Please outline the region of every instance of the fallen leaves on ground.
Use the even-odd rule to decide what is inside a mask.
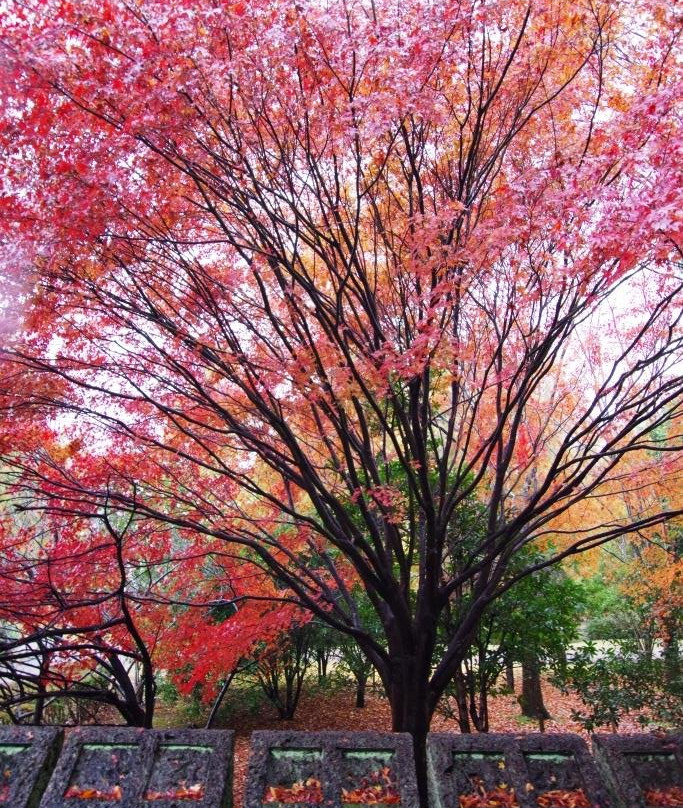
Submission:
[[[318,804],[323,802],[323,795],[321,782],[315,778],[311,777],[304,781],[296,781],[290,786],[267,786],[263,798],[263,802],[268,803],[281,803],[285,804],[302,803]]]
[[[683,806],[683,787],[677,786],[672,786],[667,788],[653,789],[646,790],[644,793],[644,799],[647,806],[665,806],[669,808],[679,806]]]
[[[164,791],[147,790],[143,798],[148,801],[153,801],[174,799],[181,800],[202,800],[204,796],[204,789],[203,785],[199,783],[189,786],[185,783],[181,782],[178,787]]]
[[[108,789],[99,789],[91,787],[82,787],[74,785],[67,788],[64,798],[77,799],[119,801],[122,799],[122,790],[120,786],[116,785]]]
[[[540,808],[591,808],[591,804],[583,789],[572,790],[557,789],[545,792],[537,797],[536,801]]]
[[[471,778],[476,789],[475,793],[459,795],[459,808],[519,808],[519,804],[516,797],[514,790],[507,785],[502,783],[498,786],[492,789],[487,790],[481,778]]]
[[[362,778],[357,787],[351,790],[342,788],[342,804],[348,804],[374,805],[381,804],[397,804],[401,802],[400,796],[390,768],[386,766]]]
[[[304,693],[295,718],[289,721],[278,720],[275,710],[266,705],[259,715],[236,715],[226,727],[235,729],[234,784],[234,808],[242,808],[242,799],[248,764],[250,736],[254,730],[316,731],[323,730],[354,731],[391,731],[391,712],[387,700],[376,694],[368,694],[366,708],[354,708],[355,691],[351,688],[327,694]],[[587,737],[587,733],[571,717],[572,710],[581,709],[581,702],[577,697],[561,694],[559,690],[543,681],[544,702],[552,717],[546,723],[546,732],[566,732],[577,733]],[[521,718],[516,694],[492,697],[489,702],[490,732],[511,732],[517,734],[538,731],[538,723]],[[436,714],[432,722],[431,731],[460,732],[456,721]],[[643,732],[636,721],[626,717],[620,725],[620,732]]]

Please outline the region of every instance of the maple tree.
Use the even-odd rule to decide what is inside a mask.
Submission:
[[[427,2],[423,0],[318,4],[158,2],[29,0],[9,3],[0,21],[2,121],[2,266],[13,280],[2,306],[13,311],[13,333],[2,348],[2,453],[13,495],[33,506],[99,519],[104,506],[176,529],[185,542],[215,540],[274,577],[277,598],[307,609],[357,641],[387,688],[395,728],[414,734],[420,788],[426,793],[424,742],[432,712],[466,653],[483,609],[522,576],[629,531],[649,529],[681,512],[669,504],[616,516],[588,507],[586,522],[554,530],[573,509],[633,483],[629,456],[651,450],[670,457],[681,449],[680,127],[676,51],[680,27],[669,2]],[[460,504],[475,494],[486,511],[486,529],[475,547],[463,547],[451,576],[442,575],[450,526]],[[435,656],[439,616],[465,583],[472,592],[447,645]],[[365,626],[351,593],[361,584],[383,628],[379,641]],[[542,559],[507,577],[510,561],[530,542],[541,548]]]
[[[631,601],[638,611],[644,613],[654,633],[663,643],[664,680],[666,688],[677,696],[683,695],[683,670],[681,666],[680,639],[683,628],[683,525],[681,520],[675,520],[642,532],[631,538],[629,545],[630,563],[626,563],[627,571],[620,583],[627,601]],[[660,476],[653,471],[643,479],[637,490],[629,492],[625,500],[627,509],[641,512],[656,509],[663,502],[676,504],[681,502],[681,483],[683,471],[679,462],[676,474]]]
[[[182,692],[189,695],[199,685],[205,701],[213,697],[222,675],[236,670],[241,659],[259,650],[262,656],[272,654],[296,620],[303,622],[308,618],[292,606],[275,610],[271,602],[273,588],[270,576],[248,574],[249,603],[243,603],[240,569],[207,545],[186,546],[174,532],[155,530],[130,516],[123,525],[106,509],[95,519],[78,519],[48,511],[40,520],[19,521],[8,512],[0,522],[0,620],[5,628],[0,635],[0,706],[15,723],[49,723],[59,700],[87,701],[113,706],[129,725],[151,726],[155,707],[156,673],[161,665]],[[205,654],[206,648],[222,649],[222,653]],[[259,592],[266,602],[257,601]]]
[[[591,642],[569,655],[569,664],[557,668],[558,683],[577,692],[585,705],[574,717],[590,730],[601,725],[609,725],[614,731],[624,716],[630,713],[642,724],[657,722],[675,726],[680,722],[683,687],[679,641],[683,616],[683,602],[681,554],[681,521],[676,520],[628,535],[582,559],[580,567],[586,577],[593,573],[592,618],[586,627],[589,640],[610,640],[610,646],[599,650]],[[637,485],[604,498],[601,507],[614,512],[653,512],[664,502],[676,506],[681,496],[681,476],[680,457],[666,459],[656,455],[669,469],[662,475],[656,466],[646,467],[637,476]],[[637,453],[628,462],[643,466]]]
[[[19,524],[8,516],[0,522],[0,580],[2,587],[0,618],[5,629],[0,636],[0,668],[3,680],[0,705],[14,723],[44,723],[48,709],[65,699],[109,705],[117,710],[129,725],[152,726],[155,687],[153,655],[156,642],[163,637],[162,623],[167,616],[163,607],[150,604],[141,615],[138,600],[149,594],[154,564],[149,533],[143,537],[148,562],[141,561],[143,554],[126,540],[126,526],[121,531],[108,522],[108,530],[97,531],[94,525],[75,519],[44,518],[39,524]]]

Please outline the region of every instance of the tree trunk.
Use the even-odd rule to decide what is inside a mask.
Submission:
[[[426,750],[427,744],[427,737],[429,730],[429,718],[425,721],[418,721],[416,716],[415,722],[411,727],[405,726],[396,726],[392,721],[392,728],[394,732],[408,732],[412,738],[415,770],[419,805],[424,806],[429,805],[428,790],[428,777],[427,754]]]
[[[120,703],[117,707],[129,726],[148,728],[152,727],[154,707],[154,697],[153,686],[147,681],[151,673],[143,663],[143,698],[141,699],[131,680],[129,672],[115,653],[109,653],[107,659],[118,689],[122,697],[116,700]]]
[[[478,702],[477,719],[475,725],[478,732],[485,733],[489,732],[488,696],[485,684],[480,687],[478,698]]]
[[[522,693],[518,699],[523,716],[538,719],[541,731],[544,729],[543,722],[551,717],[544,704],[540,676],[540,664],[538,658],[534,656],[530,656],[523,660],[522,669]]]
[[[506,662],[505,668],[506,688],[513,694],[515,690],[515,682],[513,662],[511,659]]]
[[[680,644],[678,634],[679,627],[676,613],[671,613],[663,621],[665,636],[663,651],[664,675],[666,686],[671,693],[683,696],[683,673],[681,669],[681,663]]]
[[[468,706],[468,699],[465,678],[462,670],[460,667],[454,675],[455,693],[456,702],[458,710],[458,721],[460,732],[466,734],[472,733],[471,727],[469,719]]]
[[[317,655],[317,675],[318,683],[321,684],[327,677],[327,667],[328,661],[327,656],[319,653]]]
[[[407,732],[412,736],[416,777],[420,805],[425,806],[429,805],[428,790],[426,742],[430,726],[432,711],[431,704],[437,701],[431,699],[428,685],[430,670],[428,661],[423,665],[414,657],[408,659],[404,656],[401,664],[392,670],[387,689],[392,712],[392,730],[396,732]]]
[[[355,708],[365,708],[365,697],[368,674],[364,672],[364,673],[355,673],[356,685]]]
[[[45,680],[49,670],[50,658],[49,654],[42,645],[38,643],[41,650],[37,696],[34,709],[33,722],[34,725],[42,725],[47,695],[47,689],[45,685]]]
[[[230,685],[237,673],[238,669],[237,666],[228,676],[224,682],[216,699],[215,700],[208,717],[205,727],[205,729],[211,729],[218,714],[219,709],[230,686]]]

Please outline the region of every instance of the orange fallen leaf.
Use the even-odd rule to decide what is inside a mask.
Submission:
[[[670,787],[658,789],[649,789],[644,792],[645,803],[649,806],[665,806],[669,807],[678,806],[683,806],[683,787],[677,786],[670,786]]]
[[[570,790],[560,789],[556,789],[545,792],[537,797],[536,802],[542,808],[591,808],[591,804],[583,789]]]
[[[513,789],[503,783],[494,789],[486,790],[480,778],[475,778],[475,785],[478,791],[472,794],[460,795],[459,800],[459,808],[520,808]]]
[[[314,778],[309,778],[305,781],[298,781],[289,786],[267,786],[262,802],[271,803],[277,802],[282,803],[293,803],[306,802],[316,804],[322,803],[323,799],[321,782]]]
[[[181,782],[176,788],[169,789],[165,791],[153,791],[149,790],[144,794],[144,799],[148,801],[152,801],[172,799],[183,800],[201,800],[204,796],[204,788],[202,784],[198,783],[188,787],[185,782]]]
[[[91,787],[70,786],[66,791],[64,795],[65,798],[88,799],[94,799],[114,801],[118,801],[122,799],[122,789],[118,784],[107,790],[103,790]]]
[[[362,778],[357,787],[350,790],[342,788],[342,804],[397,804],[402,802],[390,768],[385,766]]]

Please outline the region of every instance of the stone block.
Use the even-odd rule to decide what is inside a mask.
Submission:
[[[563,808],[567,805],[577,808],[612,808],[609,792],[596,766],[585,741],[580,736],[571,734],[531,734],[518,737],[518,744],[526,766],[525,798],[529,808]]]
[[[431,808],[488,808],[493,805],[502,808],[610,808],[609,796],[602,784],[584,741],[576,735],[535,735],[489,734],[463,735],[432,733],[428,739],[428,767]]]
[[[57,758],[62,739],[62,732],[56,728],[11,726],[13,727],[0,727],[0,808],[37,808]]]
[[[627,735],[596,735],[593,739],[593,750],[596,761],[612,793],[616,808],[655,808],[659,806],[683,806],[683,732],[666,735],[635,734]]]
[[[264,731],[252,733],[249,767],[243,808],[306,808],[310,806],[325,806],[329,808],[353,808],[370,804],[399,806],[403,808],[419,808],[414,768],[412,741],[409,735],[397,733],[351,732],[277,732]]]
[[[432,808],[458,808],[462,805],[477,804],[477,796],[481,805],[498,800],[502,807],[507,800],[511,806],[515,805],[520,788],[524,786],[526,774],[523,758],[513,736],[504,734],[475,734],[429,733],[427,752],[430,802]]]
[[[175,730],[148,730],[112,727],[82,727],[68,733],[58,764],[39,808],[171,808],[230,808],[232,800],[232,769],[233,735],[231,731]]]

